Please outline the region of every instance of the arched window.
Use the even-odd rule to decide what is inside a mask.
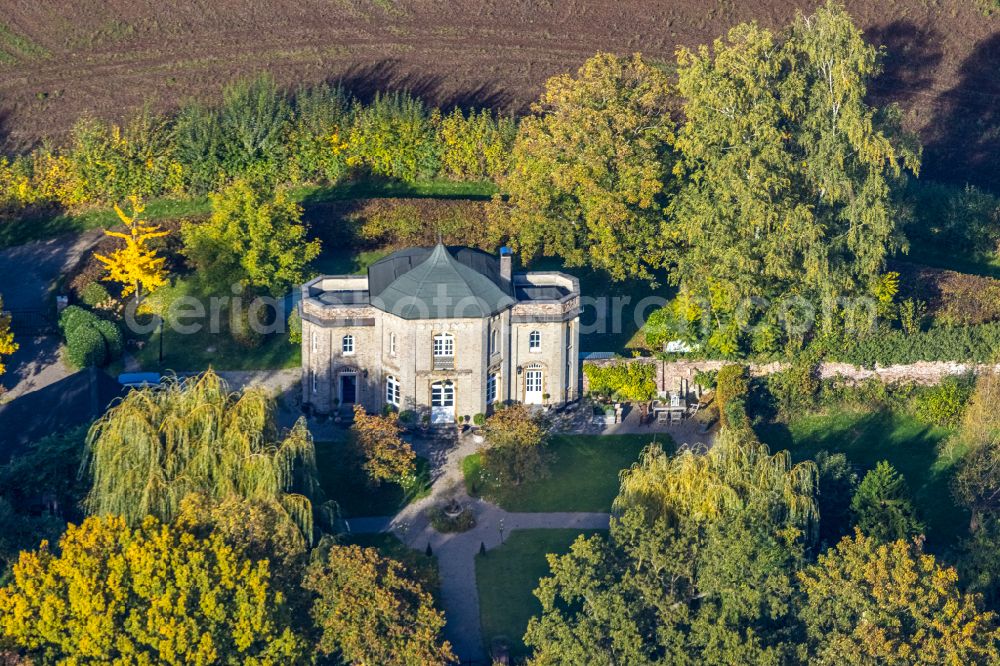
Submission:
[[[529,337],[529,352],[541,352],[541,335],[539,331],[535,330],[530,332]]]
[[[396,356],[397,352],[397,342],[396,335],[394,332],[389,334],[389,352],[391,356]]]
[[[391,375],[387,377],[386,384],[386,403],[398,407],[400,403],[400,385],[398,381],[394,376]]]
[[[342,339],[342,351],[343,355],[353,355],[355,351],[355,341],[353,335],[347,334]]]
[[[499,352],[498,335],[498,329],[494,327],[491,329],[490,336],[490,341],[489,348],[490,354],[495,354]]]
[[[454,405],[455,390],[453,382],[448,381],[436,382],[432,384],[431,399],[431,403],[433,407],[450,407]]]
[[[497,373],[490,373],[487,378],[486,387],[486,401],[487,405],[492,405],[497,399],[497,384],[498,380]]]
[[[316,331],[311,332],[311,351],[315,354],[318,350],[318,335]]]

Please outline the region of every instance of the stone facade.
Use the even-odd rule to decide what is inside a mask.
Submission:
[[[303,400],[317,413],[329,413],[339,406],[358,404],[374,414],[389,405],[427,415],[436,423],[452,422],[463,417],[489,413],[495,403],[516,402],[560,406],[579,397],[579,282],[569,275],[554,272],[514,274],[505,275],[515,302],[483,317],[404,318],[376,306],[380,301],[368,294],[369,276],[323,276],[303,285],[300,306],[302,321]],[[540,299],[536,288],[548,289]]]

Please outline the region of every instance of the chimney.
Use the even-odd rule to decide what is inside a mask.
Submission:
[[[512,250],[504,245],[499,251],[500,271],[500,278],[509,282],[512,280]]]

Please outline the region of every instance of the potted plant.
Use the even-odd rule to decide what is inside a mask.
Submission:
[[[430,425],[430,415],[425,413],[421,418],[421,430],[424,432],[428,432]]]
[[[542,395],[545,412],[550,410],[551,406],[549,402],[551,395],[547,392]]]
[[[486,419],[485,415],[481,413],[477,413],[473,418],[474,429],[473,430],[473,439],[476,444],[482,444],[485,440],[484,436],[480,430],[485,423]]]
[[[399,413],[398,422],[406,430],[411,430],[416,421],[416,413],[412,410],[404,410]]]
[[[339,409],[339,405],[340,403],[339,399],[335,398],[332,401],[334,413],[334,419],[335,423],[340,423],[342,419]]]

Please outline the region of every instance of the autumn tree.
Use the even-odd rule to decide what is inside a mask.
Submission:
[[[131,215],[126,214],[116,203],[114,209],[126,229],[125,233],[106,229],[105,234],[111,237],[121,239],[124,243],[124,247],[119,248],[107,256],[95,253],[95,258],[105,265],[109,274],[102,279],[122,284],[122,296],[127,297],[134,293],[138,301],[167,283],[165,267],[165,258],[158,256],[156,250],[148,245],[151,240],[166,236],[169,232],[154,224],[150,224],[140,218],[146,207],[136,196],[130,196],[129,200],[131,204]]]
[[[316,493],[314,445],[303,418],[286,433],[279,433],[275,423],[274,404],[262,388],[249,388],[240,393],[231,392],[226,382],[211,371],[184,380],[168,379],[162,387],[132,390],[94,423],[87,438],[86,469],[94,481],[84,503],[91,514],[124,516],[127,523],[135,527],[149,514],[169,522],[177,516],[182,500],[191,493],[202,493],[219,503],[232,497],[271,502],[310,539],[312,535],[313,509],[309,496]]]
[[[355,443],[363,459],[362,465],[370,480],[376,484],[386,481],[397,481],[414,473],[416,455],[410,445],[400,437],[402,430],[396,413],[389,413],[385,415],[369,415],[361,405],[355,405],[352,432]]]
[[[790,27],[778,35],[755,24],[738,25],[710,48],[680,49],[677,90],[683,98],[685,122],[676,135],[677,175],[684,181],[672,211],[685,243],[678,270],[682,299],[697,304],[690,317],[710,317],[712,328],[729,330],[709,345],[730,354],[740,343],[740,331],[749,323],[781,324],[792,339],[801,338],[789,319],[809,315],[796,313],[792,304],[772,302],[793,296],[836,306],[839,297],[872,294],[889,254],[903,246],[893,202],[892,186],[906,171],[917,172],[920,154],[913,139],[899,130],[894,109],[876,109],[866,103],[868,82],[881,72],[877,50],[864,42],[862,34],[839,4],[828,3],[809,16],[799,15]],[[757,341],[773,350],[776,340]]]
[[[279,503],[269,499],[253,499],[231,496],[219,501],[204,493],[190,493],[181,501],[174,525],[203,539],[217,534],[228,545],[252,561],[266,560],[269,564],[274,588],[284,592],[287,601],[300,621],[304,618],[308,600],[300,585],[308,558],[309,544],[302,532],[293,522],[288,520],[287,513]]]
[[[301,222],[302,209],[281,188],[271,195],[266,189],[243,180],[238,180],[216,193],[210,194],[212,213],[209,219],[203,222],[186,221],[180,226],[185,255],[198,269],[199,278],[211,291],[227,291],[236,285],[254,292],[265,292],[278,297],[303,280],[308,263],[320,253],[319,240],[307,240],[307,229]]]
[[[918,543],[902,540],[886,543],[859,533],[852,537],[845,537],[835,548],[820,556],[818,562],[798,574],[805,599],[801,614],[806,626],[809,664],[884,664],[888,665],[935,664],[991,664],[1000,659],[1000,634],[994,613],[981,611],[979,596],[960,592],[957,571],[938,564],[933,556],[924,553]]]
[[[687,449],[671,456],[657,446],[648,447],[637,464],[623,473],[608,537],[579,538],[567,555],[549,555],[550,575],[542,579],[535,593],[542,603],[542,614],[531,619],[524,641],[535,649],[535,664],[780,663],[790,661],[797,648],[794,571],[801,566],[816,520],[816,468],[810,463],[792,465],[787,452],[772,454],[747,431],[725,428],[710,450]]]
[[[563,257],[570,266],[588,265],[607,270],[615,280],[630,277],[654,278],[654,271],[670,264],[676,239],[665,216],[671,193],[671,145],[674,127],[669,114],[670,88],[666,74],[636,55],[622,58],[603,52],[586,61],[575,77],[565,74],[548,79],[542,98],[532,106],[532,114],[522,119],[510,158],[509,174],[501,184],[509,199],[495,199],[493,213],[509,231],[513,244],[528,257],[540,254]]]
[[[904,478],[888,461],[881,461],[865,475],[856,490],[851,502],[851,508],[855,526],[865,534],[883,541],[906,539],[919,534],[923,531],[923,525],[917,518],[908,487]]]
[[[456,660],[449,644],[439,637],[445,623],[444,615],[435,608],[430,594],[414,581],[399,562],[381,556],[375,549],[352,546],[333,546],[310,565],[303,586],[315,594],[311,615],[320,634],[318,649],[324,655],[336,655],[343,663],[396,665],[425,664],[447,664]]]
[[[36,552],[23,552],[13,570],[12,582],[0,590],[0,634],[41,663],[101,664],[116,663],[275,665],[307,663],[306,642],[295,633],[284,594],[272,586],[269,562],[248,560],[216,534],[202,540],[181,529],[161,524],[151,517],[131,529],[121,517],[90,517],[79,526],[69,526],[55,553],[44,541]]]
[[[1000,403],[1000,375],[995,372],[984,372],[977,380],[976,387],[967,407],[959,431],[956,436],[958,443],[968,448],[953,481],[953,491],[958,501],[970,510],[971,516],[970,528],[975,532],[986,516],[1000,517],[1000,412],[997,408]]]
[[[514,404],[496,410],[485,422],[482,431],[487,446],[481,451],[482,469],[486,477],[498,485],[511,484],[515,486],[527,481],[544,477],[547,473],[549,458],[545,449],[548,433],[540,418],[531,412],[529,407],[522,404]]]
[[[0,296],[0,376],[4,373],[6,369],[3,357],[8,356],[16,352],[19,346],[14,340],[14,336],[11,327],[11,317],[3,309],[3,303],[2,296]]]

